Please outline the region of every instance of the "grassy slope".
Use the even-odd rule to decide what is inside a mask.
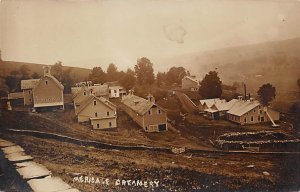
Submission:
[[[300,38],[295,38],[281,41],[269,42],[222,49],[209,51],[201,53],[194,53],[183,55],[170,59],[168,63],[173,66],[181,66],[183,65],[188,69],[201,78],[209,71],[217,68],[222,81],[226,84],[230,84],[235,81],[246,82],[249,89],[257,90],[257,87],[264,83],[269,82],[274,84],[278,89],[283,91],[295,89],[297,88],[296,80],[300,78],[299,74],[300,70],[300,57],[299,53],[300,47]]]

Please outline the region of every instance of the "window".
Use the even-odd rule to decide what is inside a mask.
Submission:
[[[109,110],[107,113],[107,116],[111,115],[110,114]]]
[[[112,127],[112,123],[110,121],[109,123],[109,127]]]
[[[114,90],[114,93],[117,93],[117,90]]]
[[[148,112],[149,115],[151,115],[151,108]]]
[[[100,124],[97,124],[97,128],[100,128]]]
[[[97,101],[95,99],[93,103],[94,103],[94,106],[97,105]]]
[[[251,122],[253,122],[253,116],[251,116]]]
[[[47,79],[46,81],[45,79],[45,85],[49,84],[48,83]]]
[[[258,116],[258,121],[260,121],[260,116]]]
[[[93,92],[92,88],[90,91],[91,95]]]
[[[31,90],[28,90],[28,94],[31,94]]]
[[[254,112],[256,112],[255,108],[253,111]]]
[[[146,126],[145,128],[146,132],[148,130],[148,126]]]
[[[85,90],[83,93],[84,97],[86,94]]]
[[[244,120],[245,124],[247,122],[247,118],[245,116]]]
[[[262,114],[262,110],[259,110],[259,113]]]
[[[261,108],[260,104],[258,108],[261,109]]]
[[[98,117],[97,111],[95,114],[95,117]]]
[[[161,110],[159,109],[157,109],[157,113],[160,114],[161,114]]]
[[[30,103],[32,101],[30,97],[29,100]]]

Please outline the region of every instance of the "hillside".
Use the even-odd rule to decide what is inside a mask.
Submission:
[[[267,42],[263,43],[222,49],[203,52],[201,53],[195,53],[187,54],[172,58],[167,61],[170,65],[180,66],[184,66],[195,74],[201,78],[209,71],[217,68],[223,82],[230,84],[236,81],[240,82],[244,82],[248,85],[249,89],[255,89],[262,84],[268,82],[273,83],[280,91],[295,90],[297,87],[296,81],[300,76],[300,56],[299,52],[300,48],[300,38],[294,38],[296,39],[291,39],[273,42]]]
[[[3,77],[7,76],[10,72],[14,70],[18,70],[20,66],[25,65],[27,65],[30,70],[30,74],[36,72],[42,76],[43,70],[42,66],[45,64],[39,64],[22,62],[8,61],[2,61],[0,65],[0,76],[4,76]],[[89,74],[91,70],[89,69],[75,67],[63,66],[63,70],[67,70],[67,69],[71,68],[71,76],[76,77],[74,78],[78,81],[83,81]]]

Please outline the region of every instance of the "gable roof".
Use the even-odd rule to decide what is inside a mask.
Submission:
[[[40,79],[33,89],[36,89],[41,84],[42,80],[46,78],[47,77],[54,81],[57,86],[62,90],[64,89],[64,87],[54,76],[50,75],[46,75]]]
[[[219,111],[227,111],[231,109],[235,104],[235,103],[239,101],[236,99],[232,99],[231,101],[227,102],[224,100],[220,100],[215,103],[215,105],[214,103],[212,107],[214,107]]]
[[[197,77],[186,76],[182,79],[188,79],[198,84],[199,83],[197,79],[195,78]]]
[[[100,97],[100,98],[93,95],[90,95],[88,96],[83,100],[78,108],[76,108],[76,114],[80,113],[83,109],[85,109],[88,105],[89,104],[94,100],[98,100],[99,101],[108,107],[113,110],[116,110],[116,106],[112,103],[106,99],[102,97]]]
[[[41,79],[28,79],[26,80],[21,80],[21,88],[22,90],[27,89],[32,89],[37,85],[40,80]]]
[[[128,95],[123,97],[122,102],[125,105],[130,108],[137,113],[141,115],[143,115],[148,111],[154,106],[155,106],[163,110],[163,109],[152,102],[149,101],[141,97],[135,96],[137,95],[130,94]]]
[[[89,93],[90,93],[91,89],[94,95],[98,97],[105,96],[109,94],[108,89],[108,85],[104,85],[106,84],[102,85],[96,85],[90,86],[76,87],[70,88],[75,92],[73,96],[74,100],[75,100],[76,97],[80,95],[83,95],[84,90],[85,91]]]
[[[259,102],[255,100],[256,101],[252,101],[246,100],[248,101],[242,100],[237,100],[237,101],[227,113],[230,114],[238,116],[241,116],[258,106],[261,104]]]
[[[225,101],[226,100],[222,100],[219,98],[216,98],[212,99],[208,99],[200,100],[200,104],[203,106],[205,103],[209,109],[210,108],[214,105],[212,104],[214,104],[221,101]]]

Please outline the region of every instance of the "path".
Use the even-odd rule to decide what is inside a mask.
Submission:
[[[192,114],[198,110],[198,108],[194,103],[186,94],[176,91],[176,95],[180,101],[182,106],[184,109],[186,111],[191,114]]]

